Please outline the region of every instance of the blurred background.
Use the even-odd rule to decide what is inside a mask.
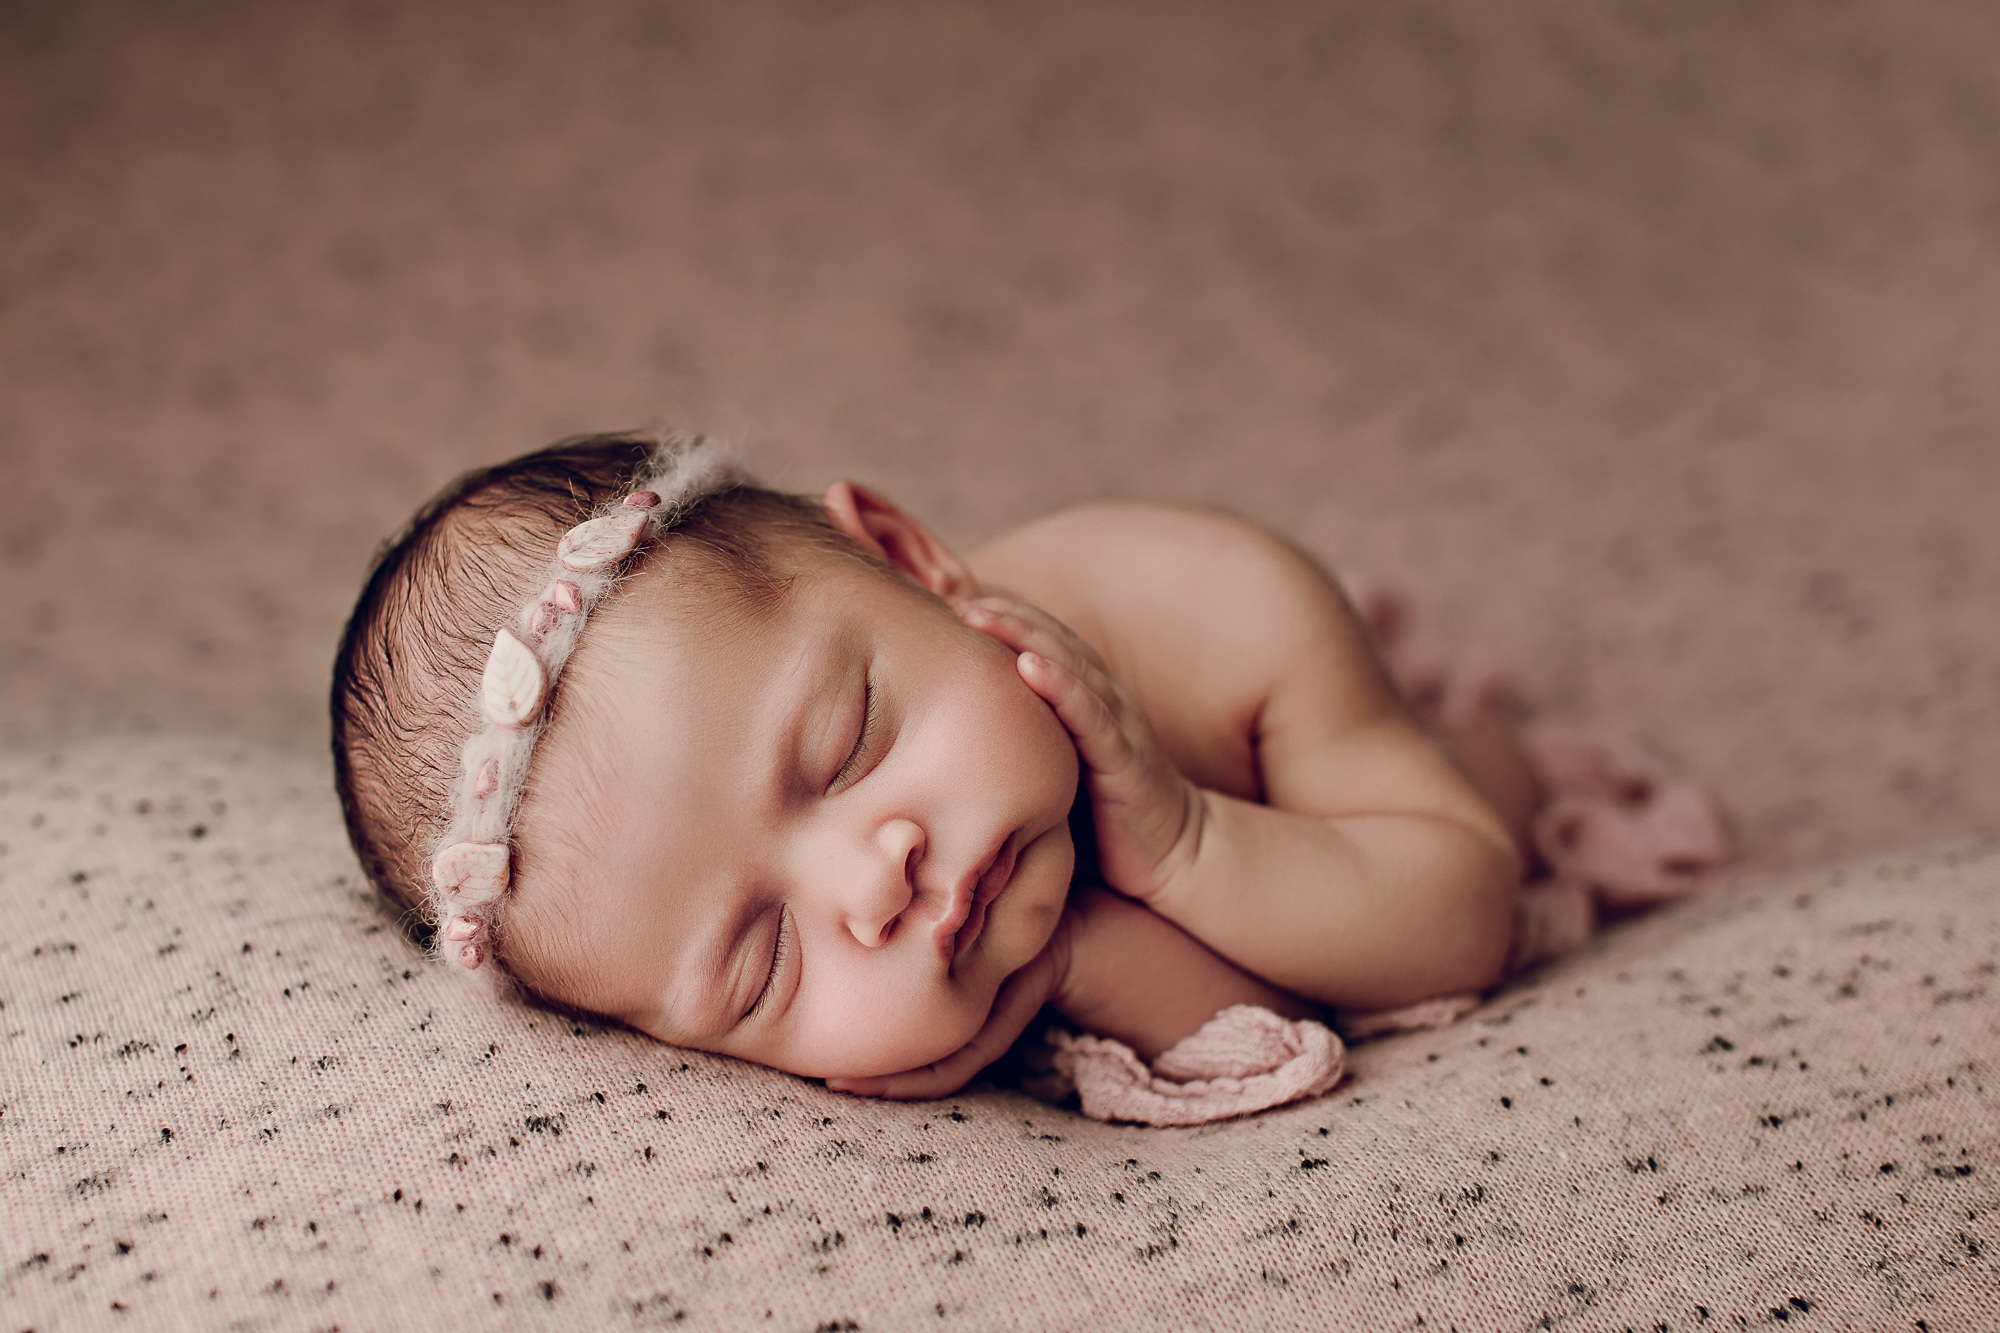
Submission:
[[[1170,3],[873,3],[617,0],[271,4],[6,0],[0,4],[0,745],[51,752],[81,736],[166,731],[317,748],[332,646],[376,545],[450,476],[577,431],[682,423],[738,436],[774,483],[804,490],[845,474],[881,486],[963,545],[1077,499],[1133,495],[1220,505],[1277,527],[1329,562],[1403,582],[1439,642],[1504,655],[1530,699],[1716,787],[1757,856],[1796,860],[2000,823],[2000,9],[1980,3]]]

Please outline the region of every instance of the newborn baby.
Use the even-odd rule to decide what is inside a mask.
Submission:
[[[814,501],[750,487],[710,441],[619,436],[573,441],[464,479],[427,506],[377,564],[340,646],[332,700],[334,756],[349,831],[368,874],[446,957],[554,1003],[625,1023],[664,1041],[749,1059],[863,1095],[946,1096],[1003,1053],[1044,1005],[1150,1060],[1237,1003],[1304,1018],[1328,1006],[1380,1009],[1492,985],[1507,959],[1529,823],[1542,796],[1498,706],[1479,699],[1425,729],[1392,683],[1344,594],[1307,556],[1261,529],[1216,514],[1144,504],[1097,504],[1059,512],[961,556],[886,498],[842,481]]]

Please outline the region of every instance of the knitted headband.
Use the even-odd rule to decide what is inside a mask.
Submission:
[[[438,926],[436,949],[471,970],[488,960],[511,878],[510,832],[533,751],[543,726],[550,695],[590,613],[616,585],[626,560],[646,543],[670,530],[702,499],[749,480],[717,441],[706,437],[678,435],[663,441],[620,500],[607,505],[562,537],[543,589],[523,607],[515,623],[497,631],[483,671],[479,699],[484,726],[465,743],[449,821],[431,864],[429,904]]]

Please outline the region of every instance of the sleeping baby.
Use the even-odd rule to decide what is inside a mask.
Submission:
[[[1398,689],[1374,640],[1395,630],[1393,602],[1354,604],[1307,556],[1257,527],[1212,513],[1134,503],[1062,510],[962,556],[887,498],[845,481],[810,499],[754,487],[712,440],[620,435],[576,440],[464,478],[426,506],[376,564],[339,649],[332,700],[333,748],[347,825],[363,866],[419,937],[475,978],[627,1025],[669,1043],[740,1057],[870,1096],[947,1096],[1000,1056],[1047,1005],[1074,1027],[1152,1062],[1237,1005],[1293,1021],[1407,1006],[1491,987],[1521,954],[1523,870],[1573,851],[1627,861],[1625,904],[1685,892],[1720,858],[1711,813],[1666,810],[1590,753],[1525,749],[1498,688]],[[1570,877],[1569,926],[1593,909]]]

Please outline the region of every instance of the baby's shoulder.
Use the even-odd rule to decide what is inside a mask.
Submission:
[[[1171,761],[1198,786],[1257,801],[1279,787],[1296,794],[1321,791],[1328,753],[1343,756],[1333,769],[1343,782],[1385,753],[1378,745],[1356,752],[1343,738],[1402,714],[1360,622],[1333,578],[1300,548],[1254,523],[1213,511],[1156,504],[1080,505],[1029,524],[972,553],[973,570],[983,583],[1042,606],[1095,646],[1113,675],[1136,694]],[[1300,808],[1330,808],[1311,795]]]
[[[1184,772],[1221,773],[1221,750],[1240,750],[1271,700],[1300,686],[1357,679],[1371,671],[1363,638],[1333,580],[1299,548],[1254,523],[1213,511],[1149,503],[1098,503],[1067,509],[1026,525],[973,553],[972,564],[981,580],[1045,608],[1094,644],[1114,674],[1136,691]],[[1235,785],[1216,778],[1205,784],[1232,791]]]
[[[1151,625],[1185,640],[1185,634],[1234,634],[1259,643],[1294,631],[1325,614],[1340,614],[1332,582],[1310,557],[1282,537],[1251,522],[1219,511],[1150,502],[1099,502],[1063,509],[1009,532],[974,553],[972,563],[983,579],[1011,588],[1081,629],[1094,624],[1123,631],[1110,636],[1118,639]]]

